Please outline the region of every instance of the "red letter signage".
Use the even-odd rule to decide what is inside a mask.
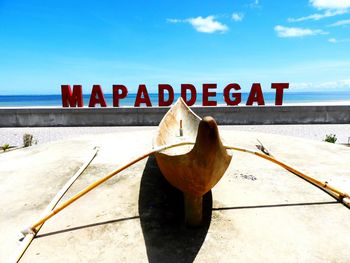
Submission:
[[[101,107],[105,107],[107,106],[106,103],[102,90],[100,85],[93,85],[92,91],[91,94],[89,103],[89,107],[94,107],[97,105],[95,104],[100,104]]]
[[[238,84],[234,83],[230,83],[232,84],[227,85],[224,90],[224,99],[227,105],[231,106],[235,106],[239,104],[241,101],[241,93],[233,93],[234,100],[231,100],[230,95],[230,93],[231,89],[236,90],[241,90],[241,88]]]
[[[139,86],[138,91],[136,97],[134,105],[134,107],[140,107],[141,102],[142,103],[145,103],[147,107],[148,107],[152,106],[151,101],[149,95],[147,91],[146,85],[142,84],[140,85]]]
[[[83,107],[82,87],[81,85],[73,85],[73,93],[70,86],[71,85],[61,85],[61,90],[62,106],[65,107]]]
[[[284,89],[288,89],[289,87],[289,83],[272,83],[271,86],[272,89],[276,89],[275,101],[275,105],[281,106],[283,102],[283,95]]]
[[[216,96],[216,92],[214,91],[208,91],[211,89],[216,89],[217,85],[218,84],[203,84],[203,100],[202,105],[205,106],[216,106],[217,104],[216,100],[214,101],[209,101],[209,97],[214,97]]]
[[[158,87],[158,105],[161,106],[169,106],[173,103],[174,99],[174,91],[171,85],[165,84],[159,84]],[[168,93],[168,100],[165,100],[164,97],[164,93],[165,89]]]
[[[62,103],[62,107],[83,107],[82,85],[73,85],[73,92],[70,85],[61,85]],[[223,98],[227,106],[236,106],[240,104],[242,100],[241,86],[236,83],[229,83],[223,90]],[[175,97],[175,92],[173,87],[169,84],[158,84],[158,106],[162,107],[172,105]],[[202,85],[202,106],[217,106],[217,83],[207,83]],[[256,104],[259,106],[265,106],[264,95],[260,83],[253,83],[246,102],[247,107]],[[188,106],[192,106],[196,103],[197,93],[195,86],[192,84],[181,84],[181,97]],[[152,107],[152,101],[145,84],[140,84],[138,88],[134,103],[134,107],[140,107],[142,103],[147,107]],[[100,85],[93,85],[90,97],[89,107],[95,107],[99,105],[102,107],[107,107],[106,101]],[[127,86],[114,84],[113,87],[113,107],[120,107],[120,100],[127,98],[128,94]],[[275,89],[275,106],[279,106],[283,105],[284,90],[289,88],[289,83],[271,83],[271,89]],[[222,96],[219,103],[222,104]]]
[[[197,96],[197,94],[195,86],[191,84],[181,84],[181,96],[182,98],[188,106],[191,106],[195,104]],[[191,91],[190,92],[190,98],[191,99],[187,100],[187,90]]]
[[[252,86],[248,99],[246,105],[248,106],[252,106],[254,102],[257,102],[259,106],[261,105],[265,105],[264,99],[260,83],[254,83]]]
[[[113,107],[119,107],[119,100],[125,98],[127,96],[128,92],[127,88],[123,85],[113,85]],[[121,93],[118,92],[121,91]]]

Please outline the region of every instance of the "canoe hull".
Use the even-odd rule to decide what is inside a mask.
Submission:
[[[180,190],[184,193],[185,220],[187,225],[192,226],[197,226],[201,225],[203,216],[202,206],[203,195],[210,191],[214,187],[224,174],[230,163],[232,157],[223,146],[215,120],[211,117],[200,118],[189,108],[181,98],[175,104],[163,118],[159,126],[157,134],[154,140],[154,147],[159,147],[163,145],[169,145],[183,141],[195,142],[194,145],[175,148],[161,152],[154,153],[158,165],[163,175],[167,180],[171,184]]]
[[[217,125],[214,119],[210,117],[207,117],[200,121],[195,145],[188,153],[180,155],[169,155],[162,153],[156,153],[155,155],[157,163],[164,177],[174,186],[183,192],[195,196],[202,196],[213,188],[223,175],[230,163],[232,157],[223,146],[219,134]]]

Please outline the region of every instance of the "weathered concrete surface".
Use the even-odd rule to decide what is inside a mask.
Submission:
[[[151,108],[8,108],[0,109],[0,127],[44,127],[67,126],[137,126],[158,125],[168,108],[164,107],[155,107]],[[289,106],[277,107],[273,106],[255,107],[193,107],[193,110],[201,117],[209,115],[214,117],[220,125],[243,125],[266,124],[350,124],[350,106],[338,105],[336,106]]]
[[[79,200],[46,223],[23,258],[22,262],[114,262],[118,261],[133,262],[253,262],[347,262],[350,257],[350,252],[345,246],[350,243],[350,210],[337,202],[327,194],[292,174],[271,163],[243,153],[235,153],[228,171],[206,199],[206,206],[213,202],[213,210],[207,209],[207,221],[203,228],[187,230],[182,224],[182,207],[181,193],[167,184],[160,174],[153,158],[142,161]],[[145,131],[141,128],[132,132],[122,131],[118,133],[82,137],[72,140],[61,141],[11,152],[0,155],[0,203],[1,215],[0,226],[4,233],[0,238],[0,261],[4,262],[16,246],[15,238],[17,232],[36,218],[63,184],[78,168],[88,151],[95,145],[100,146],[100,152],[91,165],[66,195],[65,199],[95,180],[150,147],[154,130],[150,129]],[[221,131],[226,143],[253,148],[257,138],[275,155],[313,176],[339,187],[345,191],[350,192],[349,148],[330,144],[274,135],[233,131]]]

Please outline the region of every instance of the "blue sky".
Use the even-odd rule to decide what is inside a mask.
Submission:
[[[270,91],[270,82],[287,82],[291,84],[290,91],[350,90],[350,0],[252,0],[184,1],[180,0],[158,1],[36,1],[0,0],[0,95],[15,94],[60,94],[60,84],[82,84],[84,93],[89,93],[93,84],[101,84],[105,93],[111,93],[113,84],[124,84],[129,88],[129,92],[135,92],[139,84],[146,84],[150,92],[156,92],[157,84],[169,83],[178,91],[180,83],[193,83],[199,91],[203,83],[218,83],[218,91],[222,90],[227,83],[239,83],[244,91],[248,91],[253,82],[261,82],[265,91]]]

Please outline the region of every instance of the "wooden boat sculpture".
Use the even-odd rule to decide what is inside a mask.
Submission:
[[[169,149],[155,153],[155,158],[160,169],[165,178],[174,186],[184,193],[185,211],[185,220],[188,225],[196,226],[201,224],[202,218],[202,199],[203,195],[210,191],[222,177],[230,163],[232,157],[224,147],[220,138],[216,121],[211,117],[206,117],[202,119],[191,110],[180,97],[177,101],[161,120],[159,127],[153,142],[153,147],[158,147],[183,141],[191,141],[196,143],[193,145],[188,145]]]

